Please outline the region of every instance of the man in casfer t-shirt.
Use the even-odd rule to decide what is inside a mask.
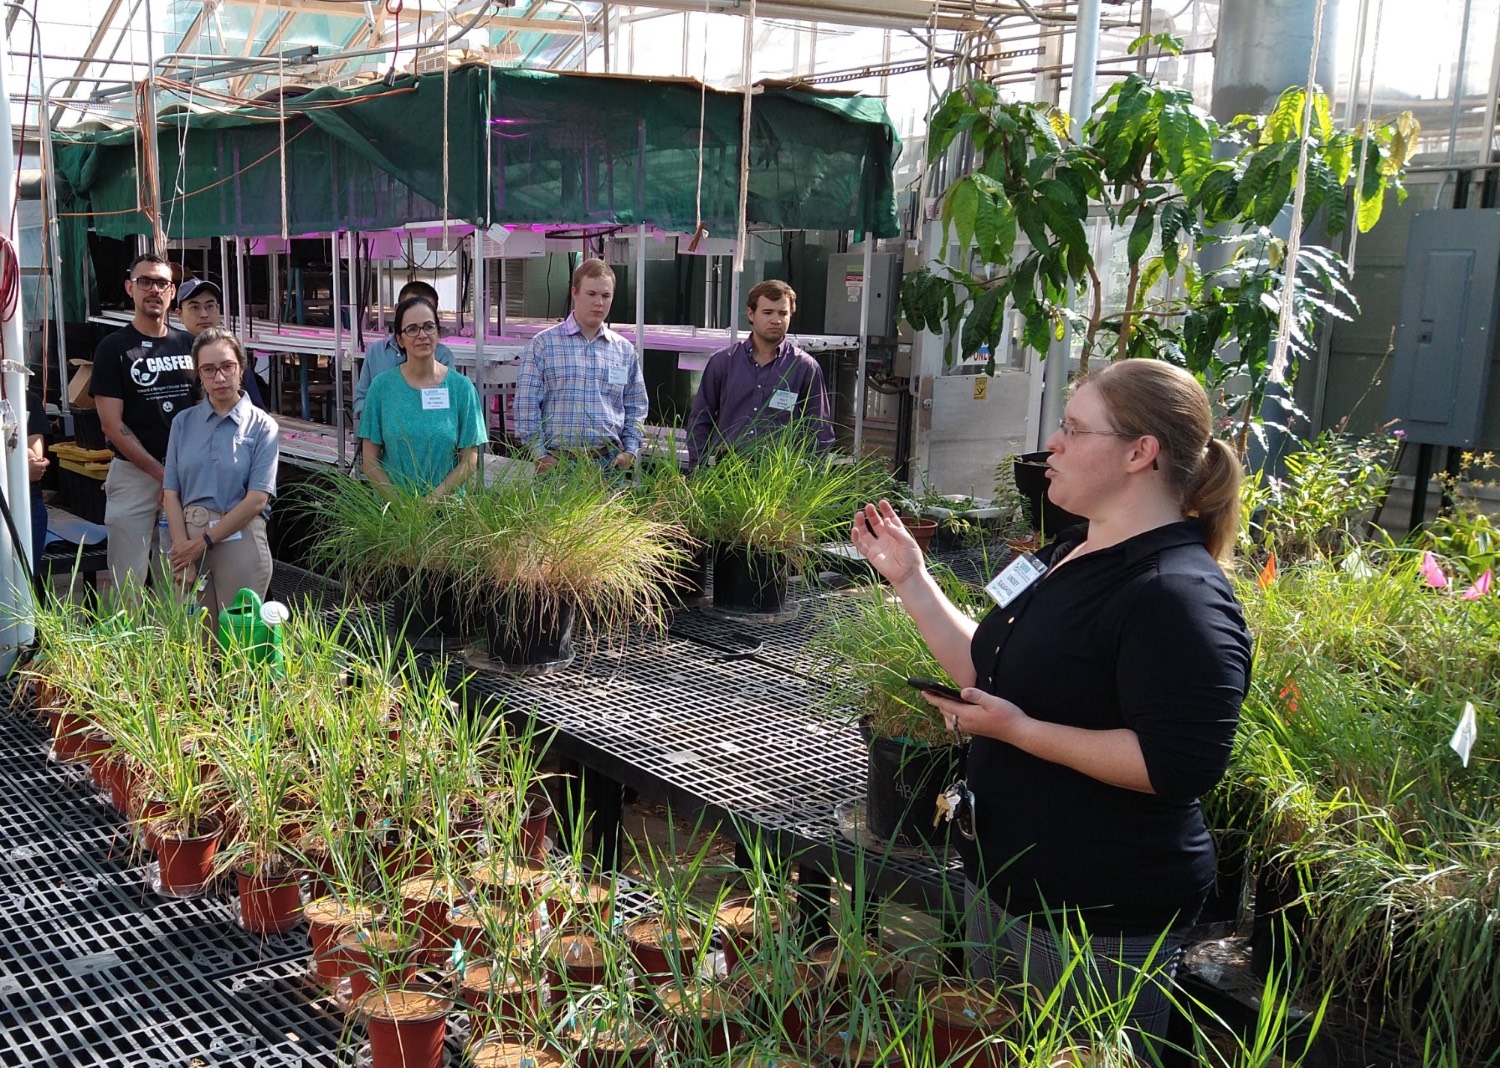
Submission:
[[[168,326],[167,313],[174,295],[171,266],[158,255],[145,254],[132,261],[125,287],[134,304],[133,322],[105,338],[95,351],[90,391],[95,400],[104,433],[117,453],[105,481],[108,566],[115,586],[122,591],[141,584],[154,562],[160,575],[160,553],[170,550],[170,544],[157,546],[162,486],[170,423],[178,413],[191,405],[195,379],[191,354],[192,335]]]

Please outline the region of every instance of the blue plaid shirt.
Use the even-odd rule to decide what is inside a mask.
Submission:
[[[536,459],[558,450],[609,447],[633,454],[639,453],[649,403],[639,360],[631,342],[603,325],[592,341],[585,338],[572,313],[564,321],[535,335],[519,363],[515,432]]]

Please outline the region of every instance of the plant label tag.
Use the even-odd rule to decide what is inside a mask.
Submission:
[[[242,539],[243,531],[239,530],[227,536],[216,540],[216,544],[220,544]],[[207,530],[211,533],[217,525],[219,521],[214,521],[209,524]]]
[[[1046,570],[1046,566],[1038,561],[1030,553],[1019,555],[985,587],[986,591],[999,607],[1005,608],[1022,592],[1039,579]]]
[[[611,366],[607,368],[607,379],[609,384],[613,386],[623,386],[627,385],[629,377],[629,368],[624,366]]]
[[[1450,746],[1459,756],[1464,767],[1467,768],[1473,745],[1477,738],[1477,715],[1472,702],[1466,702],[1461,717],[1450,741]]]
[[[422,410],[426,411],[431,410],[447,410],[450,406],[450,400],[448,390],[444,387],[433,387],[421,389]]]
[[[789,412],[793,410],[797,400],[797,395],[794,391],[779,389],[774,391],[768,403],[771,409]]]

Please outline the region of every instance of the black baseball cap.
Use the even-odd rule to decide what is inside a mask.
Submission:
[[[223,300],[223,294],[219,285],[208,280],[195,278],[182,282],[176,291],[176,302],[178,307],[192,299],[200,299],[206,295],[212,295],[222,306]]]

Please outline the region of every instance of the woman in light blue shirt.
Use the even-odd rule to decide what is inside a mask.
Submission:
[[[375,485],[394,485],[410,493],[439,498],[459,488],[476,471],[479,446],[488,441],[476,388],[467,377],[437,362],[437,310],[423,297],[413,297],[399,303],[394,321],[395,339],[407,357],[400,365],[379,375],[370,386],[358,432],[362,442],[362,467]]]
[[[172,537],[171,561],[180,586],[188,588],[201,576],[204,580],[198,602],[215,616],[243,587],[265,596],[273,566],[266,533],[270,498],[275,495],[279,428],[272,416],[253,406],[241,388],[247,363],[239,340],[228,330],[211,326],[198,335],[191,350],[205,399],[180,413],[171,423],[163,483],[163,504]]]

